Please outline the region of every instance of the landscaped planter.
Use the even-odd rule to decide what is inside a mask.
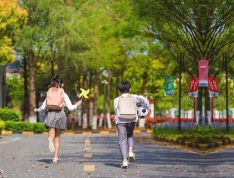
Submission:
[[[215,147],[215,143],[211,142],[212,143],[209,143],[208,149],[216,148]]]
[[[230,124],[229,132],[225,132],[227,131],[222,127],[219,128],[219,127],[215,125],[211,125],[204,127],[199,126],[195,125],[195,126],[191,125],[191,123],[182,125],[183,126],[180,132],[178,132],[178,126],[175,124],[167,123],[163,123],[165,124],[158,124],[158,125],[154,127],[153,134],[154,137],[157,138],[157,135],[164,135],[166,141],[174,144],[181,145],[191,148],[195,151],[213,151],[218,147],[226,148],[225,147],[223,147],[225,145],[234,144],[234,122],[231,126]]]
[[[199,149],[202,151],[207,151],[208,149],[208,144],[199,144]]]
[[[171,141],[169,142],[176,143],[177,139],[176,138],[172,138],[168,140]]]
[[[230,143],[234,143],[234,138],[230,138]]]
[[[177,141],[177,143],[181,145],[185,145],[185,142],[183,138],[178,138]]]
[[[229,139],[227,138],[223,138],[222,141],[223,145],[228,145],[229,143]]]
[[[185,141],[185,146],[190,147],[191,147],[191,144],[193,144],[189,141]]]
[[[219,147],[222,146],[222,141],[216,141],[215,145],[217,146],[215,147]]]

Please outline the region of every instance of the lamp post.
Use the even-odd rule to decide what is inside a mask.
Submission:
[[[104,129],[106,129],[106,86],[108,85],[108,81],[104,80],[101,81],[101,82],[104,86],[104,95],[103,108],[104,122]]]

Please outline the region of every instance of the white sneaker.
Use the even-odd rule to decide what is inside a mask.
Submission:
[[[131,162],[135,161],[135,153],[131,152],[129,152],[129,162]]]
[[[55,150],[53,139],[53,138],[48,137],[50,138],[48,138],[49,150],[52,152],[56,151]]]
[[[122,163],[122,167],[123,169],[127,169],[128,167],[128,162],[127,161],[123,161]]]

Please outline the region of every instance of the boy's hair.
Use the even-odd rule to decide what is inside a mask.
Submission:
[[[127,81],[123,81],[119,83],[118,86],[118,90],[122,93],[129,93],[131,86],[131,84]]]

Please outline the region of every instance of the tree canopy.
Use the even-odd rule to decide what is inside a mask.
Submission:
[[[15,58],[15,54],[13,54],[13,50],[17,35],[18,30],[25,24],[25,22],[27,15],[27,11],[22,8],[17,4],[18,0],[1,0],[0,3],[0,65],[5,65],[9,62],[12,62]]]
[[[228,0],[192,0],[188,1],[172,0],[161,0],[157,1],[151,0],[144,1],[138,0],[133,0],[139,17],[146,22],[145,31],[145,35],[150,36],[161,43],[164,47],[170,51],[174,59],[178,60],[177,56],[178,52],[184,53],[185,57],[185,64],[188,66],[183,69],[192,76],[198,76],[198,60],[203,59],[209,60],[210,67],[209,70],[209,76],[216,76],[222,66],[222,56],[225,52],[230,54],[230,59],[234,58],[233,47],[233,34],[234,30],[233,27],[234,5],[232,1]]]
[[[36,97],[39,92],[46,92],[50,77],[58,73],[64,79],[66,92],[75,100],[80,88],[90,88],[91,96],[95,98],[97,113],[103,109],[104,89],[102,82],[105,78],[108,82],[107,100],[112,108],[111,100],[118,95],[116,88],[118,82],[124,79],[129,80],[132,85],[132,92],[154,98],[161,103],[156,103],[158,108],[177,107],[176,97],[167,98],[163,97],[163,89],[164,76],[171,75],[177,78],[179,70],[179,55],[184,54],[183,76],[184,80],[183,93],[187,95],[189,76],[198,76],[198,60],[203,59],[208,59],[210,64],[209,71],[209,76],[218,76],[220,81],[223,76],[219,74],[224,71],[223,60],[223,55],[228,53],[228,63],[233,64],[233,12],[234,5],[231,0],[192,0],[188,1],[170,0],[122,0],[99,1],[93,0],[62,0],[58,1],[48,0],[20,0],[20,6],[24,8],[23,12],[28,15],[27,21],[17,35],[18,41],[15,48],[17,53],[23,57],[25,68],[25,87],[28,91],[27,97],[31,113],[29,115],[33,116],[32,108],[36,106]],[[229,65],[229,71],[233,72],[233,65]],[[12,31],[10,37],[16,37]],[[23,18],[17,22],[24,22]]]

